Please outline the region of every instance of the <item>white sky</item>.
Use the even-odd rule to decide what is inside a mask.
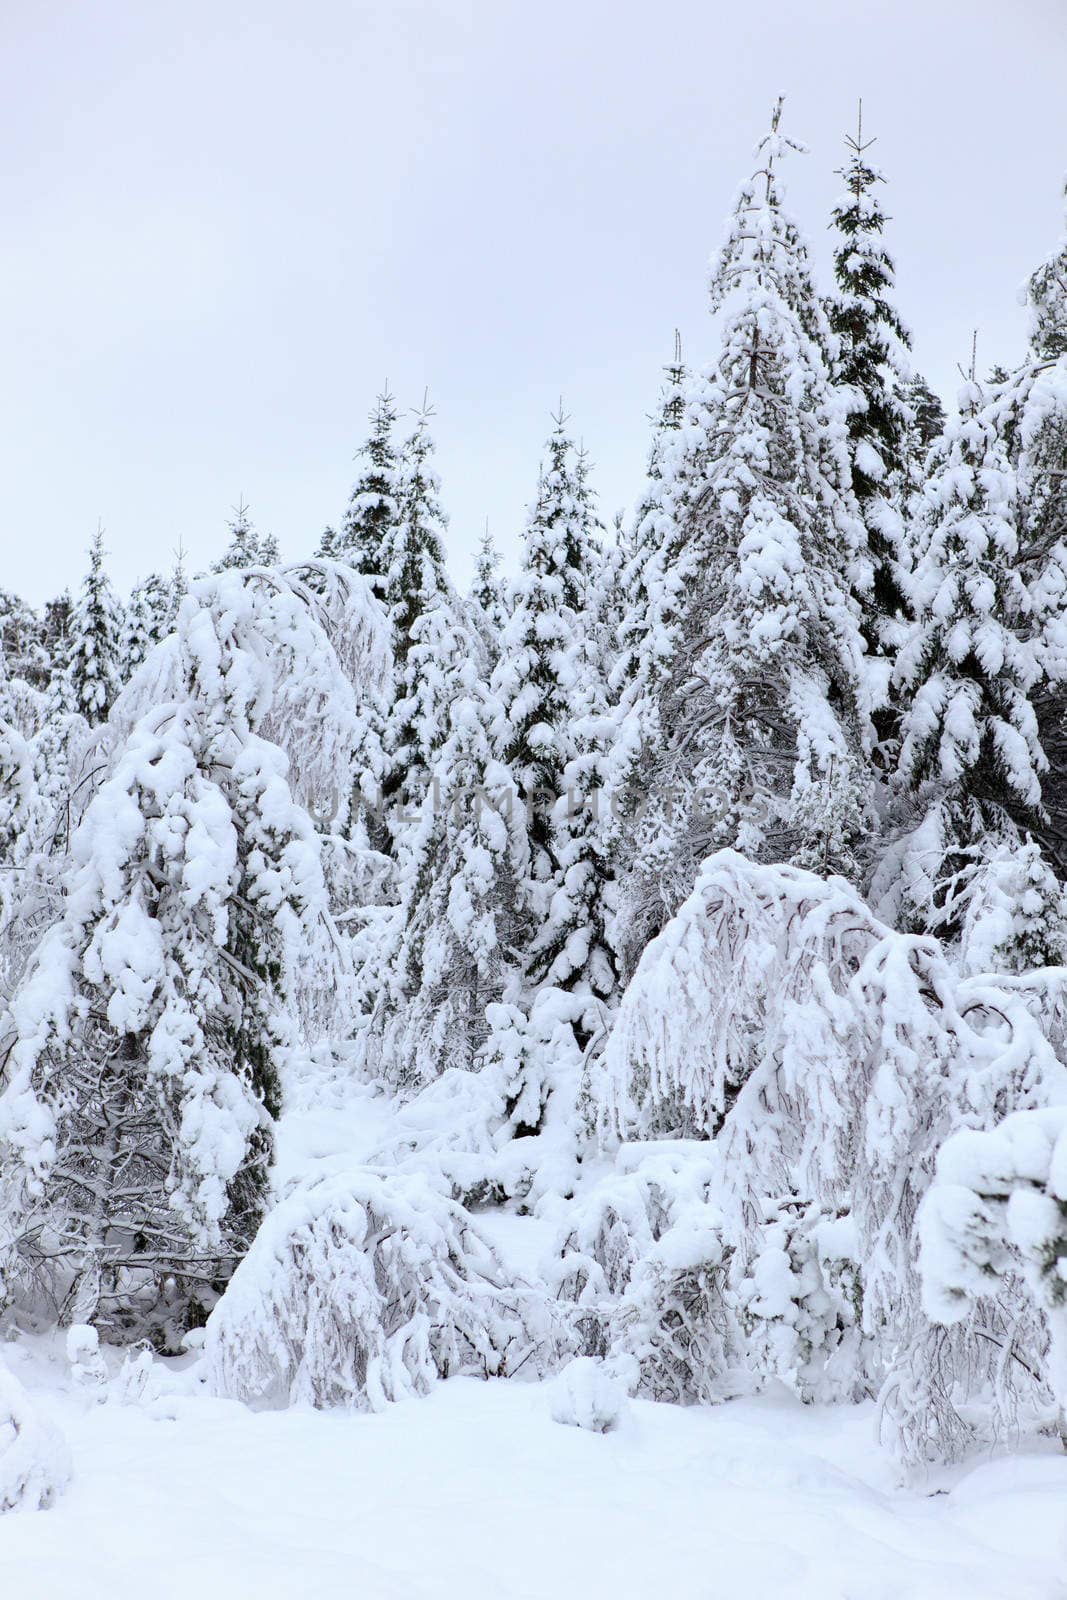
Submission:
[[[410,407],[431,391],[455,576],[464,583],[485,516],[504,551],[512,552],[559,395],[593,455],[604,518],[639,492],[651,407],[677,324],[692,362],[713,355],[704,296],[707,263],[777,92],[787,94],[784,129],[812,148],[783,174],[825,277],[830,242],[825,226],[858,94],[884,170],[901,311],[915,332],[917,365],[950,397],[978,326],[980,371],[1020,352],[1019,283],[1059,239],[1067,152],[1067,6],[1056,0],[526,0],[210,0],[167,6],[142,0],[1,0],[0,18],[0,583],[36,602],[81,578],[87,541],[101,518],[117,583],[169,564],[180,539],[193,569],[222,548],[229,509],[241,494],[290,556],[309,553],[346,501],[366,414],[384,378]]]

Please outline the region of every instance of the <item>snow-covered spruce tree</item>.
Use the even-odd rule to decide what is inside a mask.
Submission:
[[[664,473],[664,459],[672,437],[681,427],[684,417],[689,375],[682,358],[680,334],[676,331],[673,360],[664,370],[647,463],[647,483],[634,515],[631,536],[619,540],[622,556],[618,585],[624,608],[619,630],[619,651],[610,679],[615,697],[628,709],[645,689],[655,682],[656,646],[660,631],[651,626],[647,567],[658,551],[671,549],[675,531],[671,491]]]
[[[579,644],[576,625],[586,596],[588,573],[574,466],[574,451],[561,413],[548,443],[549,464],[539,477],[537,495],[527,514],[520,572],[511,589],[500,658],[492,678],[492,689],[501,707],[496,742],[513,776],[515,789],[526,810],[530,837],[530,871],[533,882],[550,883],[554,866],[551,853],[552,809],[562,790],[573,711],[572,689]]]
[[[69,591],[65,591],[61,595],[46,602],[42,614],[41,636],[44,658],[42,674],[38,686],[45,691],[56,705],[67,705],[67,695],[64,678],[67,655],[67,641],[73,604]]]
[[[391,623],[395,673],[395,695],[384,730],[386,769],[384,789],[386,801],[400,807],[389,820],[397,848],[423,796],[437,753],[447,734],[448,709],[457,670],[479,651],[477,640],[465,619],[463,607],[450,582],[445,565],[444,540],[447,522],[440,504],[440,483],[433,465],[434,443],[428,427],[433,412],[425,408],[404,447],[397,483],[398,515],[386,526],[382,551],[385,606]]]
[[[262,535],[258,533],[251,521],[248,507],[242,498],[233,509],[233,515],[228,524],[231,539],[226,549],[211,569],[216,574],[231,570],[240,570],[255,566],[273,566],[280,560],[277,542],[273,535]]]
[[[181,594],[174,581],[154,572],[133,586],[126,609],[123,643],[124,680],[128,680],[158,642],[173,629]]]
[[[9,1002],[31,950],[54,913],[57,856],[53,849],[56,831],[54,804],[43,783],[41,769],[42,745],[32,731],[28,738],[14,722],[4,720],[2,710],[13,710],[11,686],[0,677],[0,1010]],[[27,693],[42,702],[44,698],[22,684]]]
[[[400,512],[401,482],[401,462],[394,438],[397,415],[395,400],[387,388],[378,396],[374,411],[370,415],[370,433],[358,453],[364,464],[354,486],[339,530],[328,530],[320,546],[319,555],[347,560],[370,584],[375,595],[386,602],[386,573],[391,558],[392,540]]]
[[[599,1008],[615,989],[614,965],[606,936],[608,877],[598,805],[602,755],[610,726],[605,713],[606,677],[586,608],[593,600],[600,549],[585,482],[561,412],[548,444],[548,458],[527,520],[521,570],[511,596],[512,611],[504,632],[501,658],[491,681],[501,709],[497,733],[498,747],[523,810],[528,831],[529,880],[525,900],[536,930],[527,962],[527,979],[576,995],[578,1036],[585,1040],[602,1025]]]
[[[622,650],[622,638],[630,608],[631,596],[626,593],[625,586],[631,553],[625,511],[620,508],[613,516],[611,537],[602,544],[598,558],[593,603],[588,612],[591,624],[596,624],[598,649],[606,681],[612,684],[619,672],[619,657]]]
[[[0,661],[9,677],[23,680],[36,688],[43,688],[47,683],[51,664],[49,651],[46,644],[43,620],[19,597],[11,592],[0,590]]]
[[[612,859],[627,855],[626,840],[647,793],[648,769],[664,742],[659,723],[664,682],[669,669],[674,629],[685,596],[671,580],[681,545],[687,471],[694,464],[688,452],[674,461],[669,475],[664,465],[686,414],[686,397],[692,381],[682,359],[680,336],[676,330],[674,360],[665,370],[648,458],[646,486],[628,534],[618,525],[617,586],[621,613],[618,628],[618,646],[609,669],[609,709],[614,724],[604,759],[604,822],[606,847]]]
[[[78,712],[91,726],[104,721],[121,686],[122,666],[123,609],[109,581],[104,566],[103,532],[99,528],[90,546],[90,565],[78,598],[71,610],[67,634],[63,678],[63,697],[67,709]]]
[[[3,1272],[7,1297],[50,1309],[64,1321],[99,1324],[114,1337],[147,1331],[168,1340],[197,1318],[249,1244],[262,1215],[283,1061],[298,1039],[316,989],[337,987],[318,844],[309,812],[346,772],[359,715],[352,679],[361,658],[368,688],[378,679],[387,649],[382,622],[363,585],[349,576],[322,600],[292,574],[231,572],[197,585],[182,605],[164,673],[147,670],[123,698],[116,754],[73,839],[60,920],[47,932],[4,1027],[4,1090],[0,1100]]]
[[[482,642],[488,669],[490,673],[498,660],[507,612],[503,583],[498,574],[501,558],[491,537],[487,523],[479,547],[474,579],[466,601],[471,621]]]
[[[356,455],[363,462],[338,530],[327,528],[320,541],[318,556],[347,562],[359,573],[388,612],[392,608],[387,571],[395,555],[394,541],[399,520],[402,489],[401,459],[394,436],[397,419],[395,400],[385,387],[369,417],[370,433]],[[352,824],[386,860],[395,842],[384,815],[383,800],[387,785],[390,798],[395,800],[397,787],[386,756],[391,731],[387,725],[387,706],[368,730],[368,746],[361,770],[359,792],[355,799]]]
[[[867,153],[874,141],[862,138],[862,106],[856,134],[845,139],[851,158],[842,173],[847,191],[833,209],[832,221],[838,237],[834,254],[836,287],[826,309],[839,345],[831,374],[835,383],[853,392],[848,422],[852,488],[866,529],[866,548],[856,566],[853,584],[869,658],[883,664],[875,696],[875,719],[882,740],[894,736],[896,719],[887,702],[892,661],[903,640],[909,614],[908,583],[909,552],[904,523],[909,429],[913,420],[905,399],[910,374],[907,355],[911,340],[892,303],[895,267],[882,239],[886,220],[876,190],[885,177],[870,164]]]
[[[1042,784],[1047,821],[1033,829],[1063,880],[1067,875],[1067,742],[1064,731],[1067,702],[1067,244],[1062,244],[1030,278],[1026,291],[1029,314],[1029,347],[1023,364],[996,387],[990,399],[1016,472],[1020,560],[1032,606],[1031,629],[1045,680],[1033,693],[1042,744],[1050,765]]]
[[[927,456],[944,432],[946,413],[940,398],[935,394],[921,374],[914,374],[905,388],[904,398],[910,417],[906,448],[908,481],[911,495],[921,491],[925,481]]]
[[[615,571],[606,561],[605,539],[606,531],[597,511],[597,497],[592,485],[594,465],[584,442],[579,441],[574,455],[574,482],[581,527],[582,568],[585,579],[585,598],[583,610],[604,632],[610,623],[613,632],[601,642],[601,652],[612,657],[616,648],[615,631],[620,613],[619,598],[614,586]]]
[[[904,703],[896,786],[917,808],[917,825],[889,860],[899,879],[887,904],[904,927],[957,934],[967,896],[984,864],[1021,843],[1017,819],[1037,819],[1041,813],[1041,775],[1047,765],[1030,696],[1042,673],[1032,636],[1032,605],[1020,567],[1016,482],[994,412],[972,381],[961,393],[960,415],[949,424],[934,474],[924,492],[919,519],[921,554],[912,580],[917,616],[897,661],[893,684]]]
[[[852,874],[869,813],[869,742],[862,637],[849,585],[864,539],[852,490],[844,398],[829,382],[824,352],[835,344],[812,282],[806,249],[784,206],[776,167],[793,144],[779,132],[780,104],[758,153],[761,166],[743,187],[711,283],[712,307],[721,313],[722,349],[716,366],[689,386],[684,423],[665,451],[664,476],[674,530],[649,569],[651,646],[658,658],[657,713],[661,747],[649,774],[643,813],[624,819],[625,965],[632,969],[644,943],[683,900],[707,852],[728,844],[757,859],[790,859]]]
[[[388,963],[388,979],[377,1004],[378,1062],[382,1075],[405,1090],[416,1088],[451,1069],[472,1070],[489,1034],[487,1009],[512,995],[531,933],[523,908],[528,848],[521,803],[511,787],[507,770],[493,757],[492,732],[500,711],[471,660],[454,675],[448,734],[436,758],[416,822],[406,837],[400,870],[400,902]],[[380,948],[371,956],[379,965],[384,957]]]

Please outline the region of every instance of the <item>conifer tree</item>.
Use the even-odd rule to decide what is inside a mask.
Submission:
[[[921,820],[902,856],[900,913],[906,925],[928,931],[958,932],[967,889],[983,866],[1020,842],[1015,818],[1035,822],[1042,812],[1041,777],[1046,765],[1030,695],[1042,674],[1032,635],[1031,602],[1019,565],[1019,513],[1016,483],[995,409],[985,403],[973,374],[961,393],[959,416],[948,424],[935,472],[923,495],[917,535],[922,553],[913,579],[917,618],[896,665],[895,688],[905,698],[897,783],[918,804]]]
[[[911,341],[892,303],[895,264],[882,242],[886,219],[878,201],[877,186],[886,180],[867,158],[874,140],[863,138],[861,103],[856,135],[845,138],[851,157],[842,174],[848,190],[831,215],[839,238],[834,255],[836,290],[828,305],[829,321],[839,343],[831,374],[836,383],[853,391],[848,423],[851,484],[866,530],[866,547],[854,573],[853,588],[861,610],[861,624],[869,655],[890,663],[901,642],[910,611],[907,590],[908,553],[903,521],[908,433],[912,421],[904,396],[910,376],[906,357]],[[883,706],[881,735],[889,735],[894,718]],[[888,666],[883,674],[882,700],[888,688]]]
[[[472,1070],[489,1034],[487,1009],[509,995],[521,973],[521,955],[531,933],[523,907],[527,846],[523,815],[505,769],[493,756],[492,729],[500,711],[471,658],[457,667],[446,738],[434,762],[432,777],[407,842],[401,872],[400,903],[387,981],[381,996],[381,1069],[386,1079],[410,1089],[451,1068]]]
[[[211,569],[215,574],[230,570],[239,570],[255,566],[271,566],[277,564],[280,557],[277,541],[273,535],[259,535],[251,521],[248,507],[241,497],[228,525],[230,533],[230,542],[223,554]]]
[[[535,881],[548,884],[552,878],[551,809],[563,792],[563,773],[570,755],[569,733],[574,717],[575,666],[580,652],[578,629],[588,589],[588,572],[574,451],[561,411],[547,445],[547,457],[527,519],[519,577],[513,586],[500,661],[491,681],[501,709],[498,730],[499,749],[514,776],[515,788],[529,812],[531,873]]]
[[[68,708],[79,713],[92,725],[104,721],[121,685],[123,610],[105,572],[102,528],[97,530],[90,548],[90,565],[78,599],[72,608],[68,627],[64,679],[64,697]]]
[[[944,405],[920,374],[915,374],[904,390],[904,399],[910,415],[905,454],[907,486],[905,500],[906,531],[909,542],[909,559],[912,566],[922,553],[915,546],[916,535],[913,524],[918,512],[927,477],[928,460],[931,451],[943,438],[946,422]]]
[[[57,680],[62,671],[67,658],[68,648],[67,643],[73,606],[73,601],[68,589],[61,594],[45,603],[42,621],[42,643],[46,658],[46,669],[40,687],[46,688],[54,700],[59,701],[62,697],[57,686]]]
[[[850,585],[864,537],[851,487],[844,404],[829,379],[823,352],[833,344],[798,230],[784,209],[777,167],[793,144],[779,132],[780,102],[758,153],[760,166],[743,188],[711,284],[712,308],[721,312],[722,349],[715,367],[689,385],[685,425],[667,455],[665,487],[672,526],[650,572],[649,647],[657,660],[657,754],[643,817],[624,820],[626,866],[625,931],[627,966],[686,895],[702,858],[713,849],[729,845],[756,859],[784,860],[852,873],[869,814],[868,737],[862,641]]]
[[[154,572],[133,586],[126,610],[123,646],[125,676],[129,678],[151,651],[173,628],[180,597],[173,582]]]
[[[915,374],[908,383],[905,393],[905,399],[912,420],[910,431],[911,447],[921,459],[943,432],[946,419],[944,407],[939,397],[935,394],[921,374]]]
[[[395,694],[383,738],[386,760],[385,797],[410,808],[419,806],[438,751],[447,733],[448,715],[457,669],[478,649],[445,568],[444,539],[447,522],[440,503],[440,483],[433,464],[434,444],[428,427],[433,412],[425,406],[405,446],[396,479],[397,511],[395,519],[385,526],[380,574],[384,584],[383,597],[391,626],[395,671]],[[402,810],[391,825],[398,840],[412,816]]]
[[[502,581],[498,575],[501,558],[490,534],[487,522],[479,547],[474,578],[468,598],[468,603],[472,621],[483,643],[489,671],[493,669],[499,656],[502,635],[507,613]]]
[[[994,402],[1001,431],[1006,435],[1018,477],[1021,551],[1041,638],[1041,663],[1053,682],[1067,682],[1067,246],[1065,242],[1033,273],[1026,288],[1029,317],[1027,360],[1004,382]]]
[[[397,416],[395,400],[386,387],[377,398],[375,409],[370,415],[370,434],[358,453],[364,465],[354,486],[339,530],[326,529],[318,554],[349,561],[371,584],[376,595],[384,600],[386,596],[386,572],[391,542],[400,512],[401,462],[394,438]]]
[[[629,539],[621,539],[619,586],[622,605],[618,649],[609,672],[610,697],[615,725],[605,763],[605,839],[612,854],[626,853],[625,836],[645,801],[649,765],[662,746],[659,723],[662,684],[669,661],[673,629],[685,597],[672,583],[673,568],[684,545],[685,472],[696,464],[678,444],[678,433],[686,414],[687,396],[696,386],[683,362],[680,335],[676,329],[673,361],[665,369],[648,457],[646,488],[637,507]]]
[[[1034,828],[1062,880],[1067,880],[1067,739],[1064,732],[1067,715],[1067,243],[1062,243],[1032,275],[1025,291],[1029,315],[1028,348],[1024,362],[997,386],[990,400],[1017,476],[1020,561],[1032,607],[1031,628],[1044,681],[1032,694],[1038,717],[1041,739],[1050,767],[1042,783],[1047,822]]]
[[[529,981],[585,996],[575,1016],[580,1034],[591,1032],[597,1004],[612,995],[615,979],[606,937],[608,880],[599,807],[603,754],[608,734],[605,676],[596,631],[590,627],[586,608],[594,594],[597,554],[587,481],[560,412],[548,443],[547,460],[527,522],[521,568],[492,686],[501,706],[496,741],[527,820],[529,875],[525,901],[537,931],[528,956]]]
[[[610,633],[613,646],[611,653],[614,658],[618,653],[618,640],[624,626],[630,607],[625,585],[631,550],[625,508],[618,508],[612,518],[610,539],[600,552],[597,613],[606,634]]]
[[[47,682],[49,667],[49,652],[45,644],[43,620],[17,595],[0,589],[0,658],[9,677],[21,679],[37,689]]]
[[[676,329],[673,361],[665,367],[646,468],[646,487],[636,511],[630,541],[619,541],[623,554],[619,584],[624,606],[620,627],[620,650],[611,679],[615,693],[623,698],[643,669],[652,670],[652,661],[645,659],[646,647],[653,644],[647,571],[650,562],[660,550],[670,548],[676,529],[664,473],[664,459],[684,418],[689,375],[682,358],[681,337]]]

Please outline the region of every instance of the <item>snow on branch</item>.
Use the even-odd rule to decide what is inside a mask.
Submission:
[[[952,1326],[970,1315],[976,1303],[999,1296],[1021,1277],[1046,1322],[1050,1346],[1047,1358],[1048,1379],[1056,1399],[1059,1431],[1067,1444],[1067,1105],[1016,1112],[990,1131],[961,1130],[946,1141],[938,1155],[936,1177],[919,1213],[920,1265],[925,1309],[934,1322]]]

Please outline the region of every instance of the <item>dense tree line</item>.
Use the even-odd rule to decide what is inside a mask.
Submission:
[[[974,1190],[964,1225],[934,1175],[938,1147],[1007,1117],[1044,1117],[1067,1096],[1067,738],[1067,255],[1061,248],[1030,277],[1028,348],[985,381],[972,370],[949,415],[912,364],[870,140],[848,138],[830,292],[821,290],[782,181],[794,152],[778,107],[735,205],[708,287],[719,343],[694,362],[676,345],[658,396],[641,503],[608,534],[597,509],[590,463],[562,411],[552,421],[522,534],[518,572],[506,578],[487,533],[468,595],[453,587],[428,408],[405,430],[393,395],[378,396],[348,507],[305,559],[286,563],[240,504],[210,575],[149,574],[122,603],[108,581],[99,531],[81,590],[38,611],[0,594],[0,1272],[8,1309],[172,1347],[206,1316],[219,1383],[265,1393],[271,1348],[289,1340],[292,1394],[372,1403],[477,1359],[487,1373],[593,1355],[659,1398],[710,1400],[776,1374],[813,1399],[875,1394],[910,1459],[952,1453],[972,1437],[943,1378],[1043,1416],[1067,1400],[1047,1351],[1062,1299],[1040,1268],[1067,1206],[1044,1162],[1045,1234],[1020,1240],[989,1199],[993,1144],[955,1185]],[[273,1210],[271,1147],[289,1083],[311,1063],[333,1080],[375,1080],[397,1099],[397,1138],[349,1190],[336,1181]],[[485,1204],[544,1213],[558,1225],[558,1250],[542,1286],[509,1284],[475,1217]],[[309,1273],[340,1285],[344,1273],[397,1288],[388,1313],[370,1291],[348,1305],[309,1292]],[[379,1251],[393,1219],[411,1235],[410,1259]],[[931,1291],[920,1295],[917,1216]],[[1015,1145],[1009,1187],[1029,1172]],[[504,1309],[483,1326],[478,1296]]]

